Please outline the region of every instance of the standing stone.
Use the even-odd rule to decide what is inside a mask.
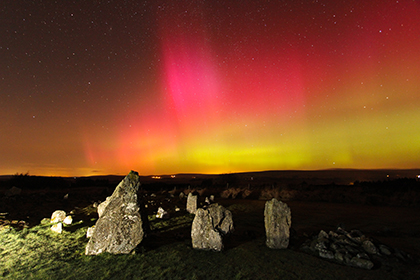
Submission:
[[[208,208],[204,209],[200,208],[196,211],[196,215],[193,221],[191,235],[193,248],[198,249],[220,251],[223,249],[223,237],[227,235],[233,231],[233,221],[231,212],[220,205],[216,204],[211,204]]]
[[[277,200],[274,197],[271,201],[267,201],[265,205],[265,209],[264,214],[265,218],[266,240],[266,244],[269,248],[276,249],[283,249],[288,247],[290,235],[291,219],[291,213],[290,209],[287,204]]]
[[[194,214],[196,213],[197,209],[197,195],[193,195],[192,193],[189,193],[187,198],[187,202],[186,209],[189,213]]]
[[[140,185],[139,176],[137,172],[131,171],[118,185],[111,196],[104,202],[107,206],[98,208],[103,208],[100,216],[95,225],[95,229],[86,247],[85,255],[96,255],[104,252],[108,252],[114,254],[129,254],[144,238],[148,223],[140,212],[140,206],[138,203],[137,192]]]

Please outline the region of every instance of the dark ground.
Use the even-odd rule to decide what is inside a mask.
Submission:
[[[226,251],[253,240],[261,239],[265,236],[263,215],[265,201],[274,197],[284,201],[291,207],[293,236],[291,243],[292,250],[297,250],[302,242],[313,234],[317,234],[321,229],[327,231],[336,229],[339,225],[347,230],[358,229],[366,235],[384,244],[404,251],[417,260],[420,256],[420,186],[416,176],[418,170],[402,171],[356,171],[282,172],[273,172],[213,175],[178,175],[174,178],[163,176],[159,179],[144,176],[141,180],[142,184],[140,193],[148,207],[149,214],[154,214],[160,205],[173,215],[182,215],[183,211],[177,213],[173,210],[176,206],[184,210],[186,201],[179,198],[179,192],[196,192],[200,194],[199,202],[203,203],[206,196],[215,195],[216,202],[230,209],[234,214],[235,231],[227,242]],[[94,202],[104,201],[107,196],[111,195],[122,176],[113,176],[82,178],[50,178],[21,175],[9,177],[3,177],[0,186],[0,227],[8,224],[17,227],[29,227],[39,224],[43,218],[49,218],[53,211],[60,209],[69,213],[73,211],[74,220],[85,219],[87,215],[95,216]],[[175,233],[159,233],[159,238],[152,234],[149,241],[151,247],[158,247],[182,239],[189,239],[189,228],[184,228]],[[22,191],[20,195],[6,197],[3,193],[12,186],[20,187]],[[412,275],[420,275],[420,270],[418,264],[411,264]],[[63,198],[68,193],[68,199]]]

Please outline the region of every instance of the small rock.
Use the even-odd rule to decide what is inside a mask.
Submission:
[[[334,258],[339,262],[344,262],[344,257],[342,253],[337,251],[338,252],[335,252]]]
[[[334,253],[328,250],[324,249],[320,249],[319,252],[319,256],[323,258],[330,259],[334,259]]]
[[[338,227],[337,228],[336,233],[339,235],[346,235],[347,233],[344,229],[342,225]]]
[[[62,232],[62,223],[60,222],[52,226],[51,227],[50,229],[54,232],[59,233],[57,234],[61,234]]]
[[[168,219],[169,217],[169,215],[167,211],[166,211],[161,207],[159,207],[157,213],[156,218],[164,219]]]
[[[365,240],[362,244],[363,249],[368,253],[371,254],[377,254],[378,252],[378,250],[373,243],[369,240]]]
[[[325,242],[317,240],[317,242],[315,246],[315,250],[319,251],[324,250],[325,250],[329,247],[327,247]]]
[[[63,222],[66,217],[66,212],[62,210],[57,210],[55,211],[54,211],[51,217],[51,223],[62,222]]]
[[[67,195],[64,195],[63,199],[66,200],[68,199],[69,195],[70,194],[65,194]]]
[[[71,217],[70,215],[66,217],[63,221],[63,223],[67,225],[71,225],[73,220],[72,219],[72,215]]]
[[[358,253],[356,256],[358,257],[356,258],[365,259],[369,260],[369,256],[364,252],[360,252],[362,253]]]
[[[355,257],[353,257],[350,262],[350,263],[352,266],[366,269],[370,270],[374,265],[370,260],[363,259]]]
[[[318,235],[318,240],[323,241],[328,241],[329,239],[329,234],[328,234],[323,230],[321,230]]]
[[[390,256],[391,254],[390,248],[389,248],[386,246],[381,244],[379,247],[380,252],[385,255]]]
[[[328,234],[329,237],[332,238],[336,239],[340,236],[338,234],[332,231],[331,230]]]

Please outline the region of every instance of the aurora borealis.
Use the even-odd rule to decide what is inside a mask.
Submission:
[[[125,174],[133,169],[143,174],[198,173],[218,173],[269,170],[348,168],[420,168],[420,2],[416,1],[214,1],[11,1],[0,3],[0,174],[29,173],[35,175],[78,176],[100,174]]]

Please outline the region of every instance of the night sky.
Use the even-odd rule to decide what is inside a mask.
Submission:
[[[0,174],[16,174],[75,176],[107,174],[126,174],[133,169],[144,175],[198,172],[203,173],[223,173],[244,171],[343,168],[420,168],[420,1],[369,1],[249,1],[245,0],[223,1],[92,1],[35,1],[1,0],[0,8]]]

